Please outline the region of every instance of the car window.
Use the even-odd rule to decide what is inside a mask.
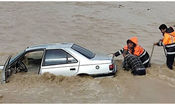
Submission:
[[[35,51],[31,52],[27,53],[26,52],[25,57],[33,59],[41,59],[43,54],[43,51]]]
[[[71,47],[71,48],[76,51],[83,55],[84,56],[90,59],[94,58],[95,57],[95,53],[94,53],[89,50],[75,44]]]
[[[24,51],[18,54],[12,58],[10,60],[10,64],[14,63],[18,58],[22,56],[25,52]]]
[[[24,56],[23,60],[22,60],[24,64],[25,62],[25,64],[30,72],[31,71],[32,71],[37,73],[40,68],[41,64],[44,51],[43,50],[39,51],[41,50],[37,51],[35,51],[27,52]]]
[[[68,54],[67,58],[68,57],[67,61],[68,59],[68,63],[77,63],[77,61],[74,57],[69,54]]]
[[[52,65],[65,64],[70,63],[76,63],[77,61],[77,60],[73,58],[73,57],[63,50],[59,49],[55,49],[53,50],[47,50],[45,54],[45,58],[43,66],[44,64],[45,66]]]

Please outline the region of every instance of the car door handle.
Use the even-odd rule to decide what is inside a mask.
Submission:
[[[73,70],[77,70],[74,68],[70,68],[71,72]]]

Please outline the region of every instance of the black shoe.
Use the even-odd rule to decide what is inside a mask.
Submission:
[[[168,66],[169,69],[172,70],[173,70],[173,67],[172,66]]]

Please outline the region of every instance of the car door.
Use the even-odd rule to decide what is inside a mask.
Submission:
[[[9,56],[4,65],[2,71],[1,75],[2,75],[1,79],[1,83],[6,83],[8,78],[11,74],[11,72],[9,68],[9,63],[12,56]]]
[[[45,53],[41,68],[40,73],[42,74],[46,72],[47,72],[57,75],[61,75],[68,76],[75,75],[78,71],[79,67],[79,63],[78,60],[77,60],[70,54],[65,51],[66,50],[60,49],[48,49],[50,50],[46,50]]]

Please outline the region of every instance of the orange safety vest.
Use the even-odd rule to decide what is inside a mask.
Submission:
[[[134,55],[139,56],[144,52],[144,50],[139,44],[138,46],[138,41],[137,37],[132,37],[132,38],[128,40],[130,40],[137,45],[136,46],[134,49]],[[127,44],[124,48],[124,50],[128,50],[129,52],[130,54],[131,52],[130,48],[129,50]]]
[[[174,31],[170,33],[164,33],[163,44],[166,45],[170,44],[175,43],[175,31]]]

